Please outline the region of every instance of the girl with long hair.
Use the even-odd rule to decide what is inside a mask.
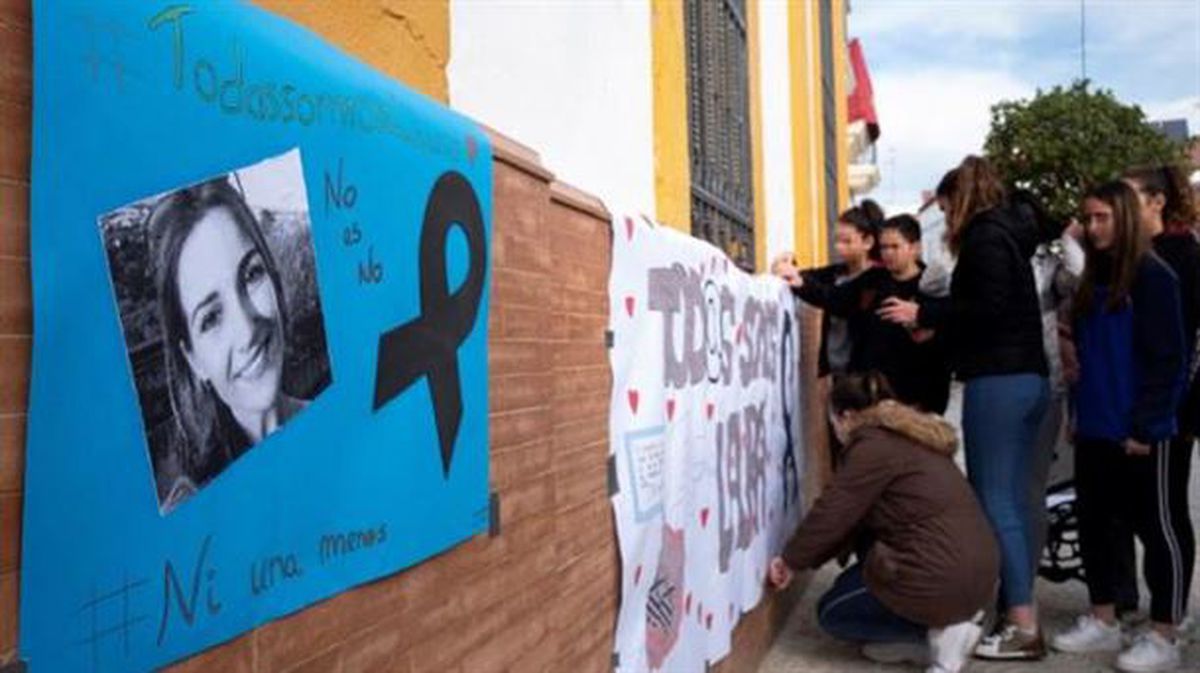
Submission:
[[[1174,628],[1182,618],[1187,589],[1179,540],[1184,526],[1170,506],[1172,440],[1177,431],[1176,414],[1185,376],[1186,357],[1178,280],[1168,266],[1151,250],[1148,232],[1139,224],[1139,199],[1128,183],[1113,181],[1088,190],[1083,205],[1087,262],[1073,306],[1074,333],[1081,375],[1075,389],[1076,427],[1075,471],[1081,548],[1091,609],[1073,628],[1053,638],[1054,648],[1070,652],[1117,651],[1123,646],[1115,604],[1121,579],[1118,568],[1122,544],[1119,522],[1130,525],[1145,546],[1145,578],[1150,589],[1152,627],[1117,657],[1118,669],[1141,672],[1174,670],[1181,661]]]
[[[1186,352],[1190,355],[1189,386],[1178,414],[1180,461],[1187,455],[1187,462],[1176,467],[1184,481],[1180,493],[1186,498],[1192,444],[1200,427],[1200,387],[1196,383],[1195,369],[1200,362],[1200,287],[1200,244],[1197,240],[1197,211],[1193,193],[1184,169],[1176,164],[1164,166],[1132,169],[1124,174],[1124,181],[1136,190],[1139,201],[1139,219],[1144,234],[1150,237],[1154,252],[1171,267],[1179,280]],[[1178,500],[1173,506],[1187,512],[1187,500]],[[1186,545],[1194,548],[1194,542]]]
[[[995,169],[984,158],[969,156],[940,183],[937,197],[947,216],[947,246],[956,257],[949,302],[891,301],[881,309],[881,316],[893,322],[938,330],[949,338],[952,364],[957,377],[965,382],[962,420],[968,476],[997,535],[1001,551],[1001,600],[1006,612],[994,631],[976,647],[976,657],[995,659],[1040,659],[1046,654],[1033,600],[1035,529],[1029,503],[1036,439],[1049,401],[1048,367],[1043,344],[1042,320],[1031,260],[1039,244],[1060,236],[1063,224],[1052,221],[1031,199],[1019,194],[1010,195]]]
[[[282,389],[282,374],[287,335],[287,314],[279,271],[267,242],[246,202],[226,178],[222,177],[171,193],[156,204],[148,218],[156,261],[156,286],[170,399],[179,437],[163,464],[172,464],[174,473],[165,484],[160,474],[160,490],[166,490],[161,509],[169,511],[302,408],[306,402],[287,396]]]

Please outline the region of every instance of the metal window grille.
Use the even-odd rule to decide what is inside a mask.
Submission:
[[[692,234],[718,246],[739,266],[752,271],[755,263],[751,146],[749,122],[749,80],[745,0],[687,0],[685,19],[687,43],[688,95]]]

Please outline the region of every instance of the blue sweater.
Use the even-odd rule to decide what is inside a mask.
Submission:
[[[1076,320],[1075,337],[1081,375],[1075,389],[1077,435],[1081,438],[1121,442],[1128,438],[1148,443],[1169,439],[1176,433],[1176,413],[1186,378],[1186,358],[1178,280],[1168,266],[1152,253],[1147,253],[1138,266],[1129,300],[1124,307],[1114,311],[1106,310],[1107,285],[1097,284],[1091,311]],[[1098,270],[1098,280],[1109,275]]]

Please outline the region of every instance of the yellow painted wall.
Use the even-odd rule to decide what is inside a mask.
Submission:
[[[837,172],[838,176],[837,211],[841,212],[850,206],[848,171],[849,158],[848,123],[848,71],[849,67],[846,32],[846,0],[833,0],[833,28],[835,81],[836,127],[835,137],[840,146],[837,155]]]
[[[449,0],[254,0],[258,5],[304,26],[376,68],[442,103],[448,103],[448,89],[446,71],[450,53],[450,29]]]
[[[691,232],[690,201],[690,173],[688,133],[685,32],[683,3],[678,0],[651,0],[652,44],[653,123],[654,141],[656,220],[687,233]]]
[[[795,209],[794,236],[797,260],[803,267],[828,263],[829,227],[826,216],[828,202],[832,199],[838,213],[850,206],[848,180],[848,145],[847,74],[849,66],[846,48],[846,0],[832,0],[834,76],[835,140],[837,144],[837,193],[828,194],[825,187],[825,167],[826,155],[822,92],[821,14],[815,1],[789,4],[789,52],[791,56],[791,90],[794,203]]]
[[[768,262],[766,258],[767,238],[767,228],[773,226],[788,226],[787,223],[767,222],[764,177],[761,64],[761,40],[759,28],[759,0],[748,0],[746,8],[749,78],[749,106],[751,139],[753,206],[755,249],[755,267],[758,272],[768,271]]]
[[[824,149],[821,110],[819,27],[819,12],[815,2],[789,3],[788,12],[788,44],[790,59],[790,94],[793,179],[795,257],[801,266],[811,266],[823,262],[825,249],[822,223],[824,219]]]

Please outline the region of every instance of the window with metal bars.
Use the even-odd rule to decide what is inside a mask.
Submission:
[[[749,122],[749,75],[745,0],[687,0],[685,16],[687,42],[688,106],[692,234],[718,246],[738,265],[748,270],[754,270],[755,258],[751,144]]]

